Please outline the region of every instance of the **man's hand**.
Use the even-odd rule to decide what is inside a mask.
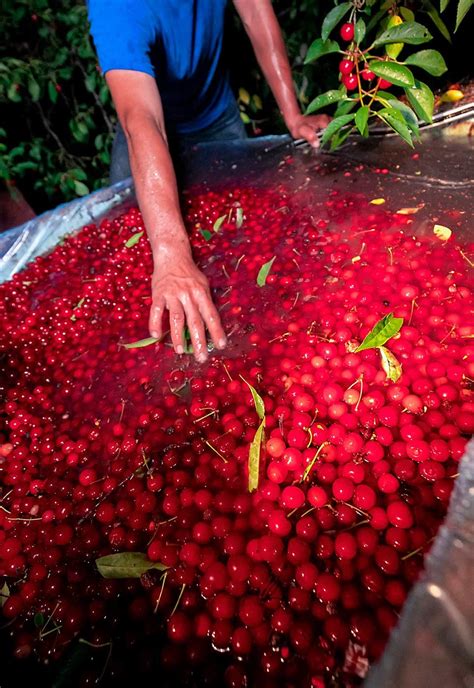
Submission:
[[[221,349],[226,346],[226,337],[216,308],[213,304],[207,279],[194,263],[191,256],[180,252],[176,254],[168,254],[165,261],[160,262],[156,265],[152,278],[152,304],[150,312],[149,327],[151,336],[161,338],[163,331],[162,325],[164,312],[168,309],[171,338],[176,354],[183,354],[185,349],[184,328],[187,323],[195,356],[200,363],[207,359],[207,347],[206,326],[216,348]]]
[[[254,49],[257,60],[267,80],[290,132],[295,139],[305,138],[314,148],[319,146],[317,131],[326,127],[331,119],[326,115],[302,115],[297,101],[289,62],[280,28],[272,4],[271,0],[233,0]]]
[[[291,134],[294,139],[305,139],[312,147],[317,148],[319,147],[319,140],[317,134],[318,131],[325,128],[329,123],[332,118],[325,114],[315,115],[308,115],[306,116],[301,114],[292,120],[286,122],[288,128]]]

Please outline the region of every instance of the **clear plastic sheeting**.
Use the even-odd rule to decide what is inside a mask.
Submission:
[[[472,230],[474,163],[471,145],[465,141],[453,141],[434,132],[425,133],[423,145],[412,151],[394,138],[349,143],[338,153],[331,155],[314,151],[307,146],[293,146],[287,137],[274,137],[228,144],[205,144],[190,152],[186,176],[188,186],[216,191],[239,183],[278,189],[281,183],[294,192],[294,203],[301,196],[301,208],[310,207],[308,199],[321,200],[334,190],[363,195],[394,212],[401,210],[414,216],[413,233],[417,236],[432,236],[434,222],[451,227],[460,240],[468,241]],[[474,684],[474,596],[471,591],[474,574],[474,442],[461,462],[447,518],[437,537],[428,559],[423,579],[413,588],[382,660],[372,669],[365,683],[367,688],[472,688]],[[6,281],[36,257],[48,252],[64,238],[86,224],[96,223],[104,216],[111,217],[127,209],[135,201],[132,183],[128,180],[63,206],[0,236],[0,281]],[[371,235],[360,232],[361,237],[354,237],[354,260],[360,260],[364,241],[369,241]],[[216,267],[216,255],[206,255],[204,269]]]
[[[371,672],[365,684],[366,688],[419,688],[427,686],[447,688],[472,688],[474,684],[474,604],[473,585],[474,563],[474,442],[472,440],[462,461],[447,517],[426,560],[426,569],[422,580],[413,589],[402,613],[398,626],[394,631],[381,661]]]
[[[130,180],[126,180],[111,187],[100,190],[88,196],[60,206],[33,219],[20,226],[0,234],[0,282],[6,281],[25,266],[28,262],[52,249],[66,236],[78,230],[86,224],[96,222],[102,217],[110,213],[111,209],[119,205],[123,208],[127,207],[127,201],[133,198],[133,188]]]

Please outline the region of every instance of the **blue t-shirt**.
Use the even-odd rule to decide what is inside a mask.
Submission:
[[[196,132],[214,123],[231,103],[233,98],[226,69],[222,63],[222,45],[226,0],[87,0],[92,34],[103,73],[115,69],[135,70],[155,77],[162,99],[167,127],[179,133]]]

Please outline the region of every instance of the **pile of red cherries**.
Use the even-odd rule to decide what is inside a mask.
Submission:
[[[88,226],[0,287],[0,472],[0,586],[3,609],[2,643],[11,655],[6,666],[19,677],[23,665],[52,676],[65,657],[85,653],[68,685],[123,685],[122,680],[160,676],[160,685],[313,688],[360,685],[371,663],[379,658],[445,514],[467,438],[474,429],[474,349],[469,280],[473,247],[459,244],[454,237],[463,217],[447,214],[454,236],[444,242],[428,232],[416,237],[417,215],[400,214],[369,204],[370,198],[333,191],[322,202],[277,189],[235,187],[213,192],[198,189],[186,197],[186,217],[198,261],[208,276],[230,342],[225,352],[211,352],[208,363],[199,366],[190,354],[176,357],[169,341],[129,350],[123,345],[146,337],[150,297],[151,254],[145,234],[130,242],[144,227],[135,207],[116,218]],[[386,344],[403,366],[399,381],[387,381],[377,350],[354,351],[378,320],[389,313],[405,319],[400,333]],[[95,564],[98,557],[119,552],[145,552],[152,567],[139,578],[102,579]],[[248,492],[248,450],[260,423],[248,384],[256,389],[265,403],[265,432],[258,489]],[[275,257],[264,287],[256,285],[260,268]]]

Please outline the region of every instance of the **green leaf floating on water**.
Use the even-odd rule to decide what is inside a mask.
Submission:
[[[221,228],[223,224],[227,217],[226,213],[225,215],[223,215],[218,218],[217,219],[214,224],[213,227],[214,232],[218,232]]]
[[[276,257],[275,255],[271,260],[266,263],[260,268],[257,278],[257,285],[262,288],[265,284],[268,276],[271,270],[273,263]]]
[[[10,596],[10,590],[8,584],[5,582],[0,590],[0,607],[3,607],[6,602]]]
[[[154,569],[161,571],[165,571],[168,567],[158,562],[151,562],[144,553],[138,552],[122,552],[101,557],[96,560],[96,565],[99,572],[103,577],[109,579],[138,578],[147,571]]]
[[[137,244],[144,233],[144,231],[139,231],[134,234],[125,242],[125,246],[126,248],[130,248],[136,245]]]
[[[380,346],[379,349],[382,365],[388,379],[396,383],[400,377],[402,373],[402,365],[391,351],[387,348],[383,346]]]
[[[252,395],[256,410],[260,420],[265,420],[265,408],[263,400],[254,387],[242,376],[240,376],[242,380],[246,383],[250,390]]]
[[[243,222],[243,211],[242,207],[238,206],[236,210],[236,225],[237,229],[241,229]]]
[[[151,345],[156,343],[160,340],[154,337],[150,337],[122,345],[126,349],[143,348]]]
[[[262,420],[251,443],[249,452],[248,465],[248,491],[252,492],[258,488],[259,480],[261,447],[264,440],[264,436],[265,420]]]
[[[385,343],[399,332],[403,324],[403,318],[395,318],[392,313],[390,313],[377,322],[371,332],[369,332],[355,352],[357,352],[369,349],[382,347]]]
[[[256,432],[249,448],[248,467],[248,489],[250,493],[258,488],[260,468],[260,459],[262,443],[264,442],[265,418],[265,408],[263,400],[253,386],[240,376],[250,389],[258,416],[261,422]]]
[[[34,624],[36,628],[43,628],[45,624],[45,620],[44,615],[40,612],[39,612],[34,615]]]

